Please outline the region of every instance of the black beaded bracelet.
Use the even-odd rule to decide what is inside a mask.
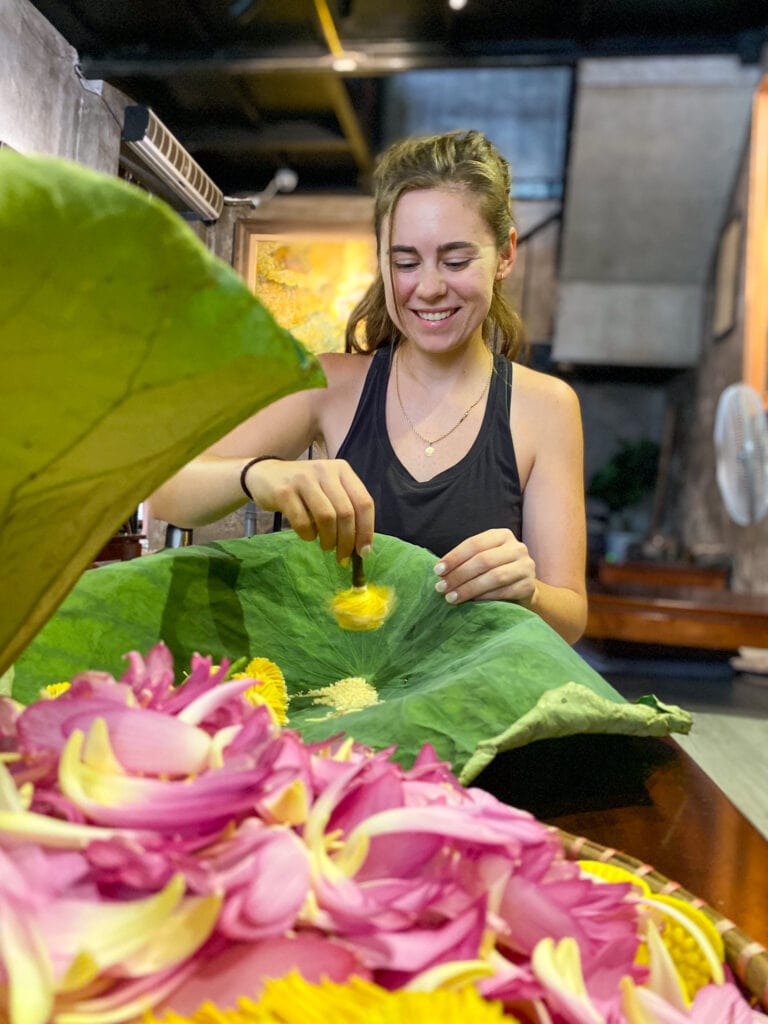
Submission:
[[[249,469],[254,465],[260,462],[268,460],[276,460],[283,461],[280,457],[273,455],[264,455],[252,459],[245,464],[240,473],[240,484],[243,491],[250,501],[254,501],[253,497],[246,484],[246,475]]]

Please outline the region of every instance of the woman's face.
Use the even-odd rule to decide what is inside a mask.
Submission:
[[[380,265],[389,315],[406,337],[423,350],[438,352],[454,349],[474,337],[480,338],[482,325],[489,311],[495,281],[507,276],[514,264],[515,232],[511,231],[509,246],[506,252],[498,253],[492,232],[480,213],[479,200],[468,190],[456,188],[406,191],[395,206],[390,237],[389,221],[384,219],[380,244]]]

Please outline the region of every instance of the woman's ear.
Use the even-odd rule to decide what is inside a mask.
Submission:
[[[516,259],[517,239],[517,233],[515,228],[510,228],[509,244],[499,253],[496,276],[496,280],[501,280],[507,277],[512,270]]]

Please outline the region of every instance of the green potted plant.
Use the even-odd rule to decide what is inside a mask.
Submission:
[[[632,513],[654,489],[657,478],[660,449],[658,443],[646,438],[633,441],[623,441],[612,457],[592,476],[586,491],[587,496],[602,502],[607,507],[608,517],[605,538],[605,557],[610,561],[620,561],[624,559],[630,546],[640,538],[636,520]]]

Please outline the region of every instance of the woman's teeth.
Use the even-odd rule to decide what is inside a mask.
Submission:
[[[429,321],[438,321],[446,319],[450,316],[452,311],[444,311],[442,312],[418,312],[417,315],[422,319]]]

